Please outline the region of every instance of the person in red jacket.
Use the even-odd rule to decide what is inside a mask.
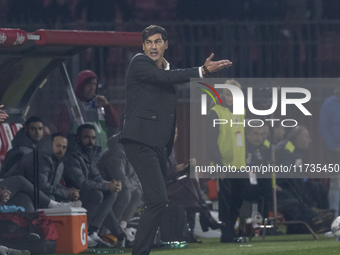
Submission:
[[[105,148],[107,147],[107,138],[117,132],[120,126],[120,119],[118,113],[108,101],[104,95],[97,95],[98,83],[98,76],[92,70],[83,70],[78,75],[77,82],[75,90],[75,94],[77,98],[77,103],[79,107],[83,122],[91,124],[96,127],[97,140],[97,144]],[[78,115],[74,111],[74,107],[71,107],[70,102],[66,102],[61,105],[61,107],[58,118],[57,127],[57,131],[65,135],[73,132],[74,134],[79,124],[76,120]]]

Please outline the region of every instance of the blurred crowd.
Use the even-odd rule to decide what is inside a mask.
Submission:
[[[48,29],[57,28],[64,24],[75,22],[94,22],[99,23],[103,22],[118,23],[126,22],[131,20],[150,21],[172,21],[176,20],[181,21],[187,20],[198,21],[215,21],[219,20],[242,21],[265,21],[302,20],[339,19],[340,2],[333,0],[242,0],[237,1],[229,0],[217,0],[213,1],[203,0],[194,1],[190,0],[185,1],[171,0],[160,1],[154,0],[119,0],[115,1],[105,0],[100,1],[90,0],[74,0],[70,1],[62,0],[2,0],[0,3],[0,21],[11,24],[36,23],[45,24]]]

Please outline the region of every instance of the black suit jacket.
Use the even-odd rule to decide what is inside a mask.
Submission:
[[[129,65],[126,77],[126,94],[127,98],[126,105],[126,110],[124,124],[121,134],[120,142],[124,142],[127,139],[153,146],[164,146],[172,148],[176,114],[176,92],[173,84],[189,82],[191,78],[199,78],[199,73],[198,68],[167,70],[160,69],[152,59],[142,54],[138,54],[134,56]]]

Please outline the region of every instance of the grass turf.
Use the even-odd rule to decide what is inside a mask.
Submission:
[[[311,235],[283,235],[279,236],[267,236],[265,242],[262,242],[262,237],[254,237],[250,243],[220,243],[218,238],[200,238],[204,242],[201,244],[189,244],[189,246],[185,248],[171,248],[173,249],[165,248],[153,248],[151,254],[154,255],[187,255],[191,254],[206,255],[224,254],[233,255],[243,255],[272,254],[279,255],[283,254],[298,255],[340,254],[340,242],[337,242],[335,237],[331,238],[327,238],[322,235],[318,235],[319,240],[315,240]],[[124,249],[124,254],[131,254],[132,249]]]

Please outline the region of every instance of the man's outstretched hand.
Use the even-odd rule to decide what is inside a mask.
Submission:
[[[209,73],[213,73],[229,67],[232,65],[232,62],[228,60],[211,61],[214,56],[214,53],[212,53],[206,60],[203,67],[202,68],[202,74],[204,75],[208,75]]]

